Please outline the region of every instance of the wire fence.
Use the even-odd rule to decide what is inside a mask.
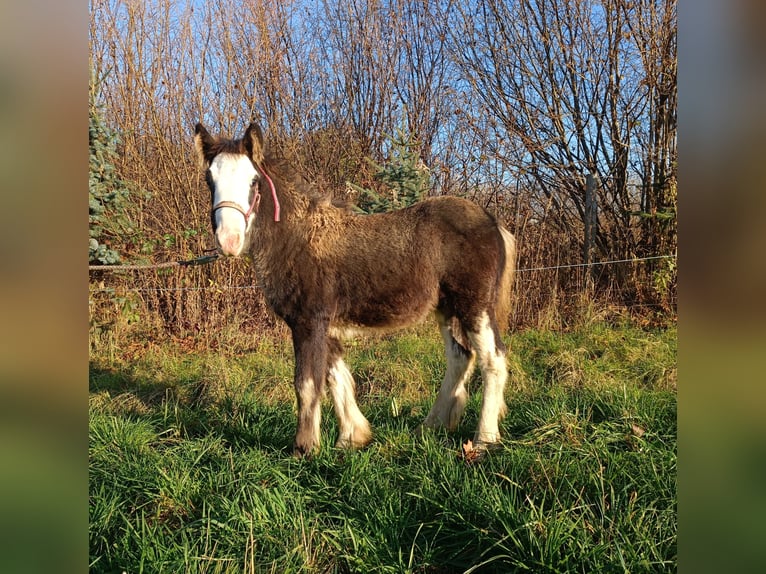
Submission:
[[[161,263],[157,264],[117,265],[89,266],[89,271],[125,271],[148,270],[164,268],[195,266],[213,262],[217,260],[218,256],[214,254],[190,260]],[[527,268],[517,268],[516,273],[547,271],[611,265],[615,264],[634,263],[666,259],[677,259],[677,254],[669,254],[627,259],[602,261],[596,262]],[[219,285],[180,287],[121,287],[119,291],[128,292],[157,292],[223,290],[238,290],[259,289],[258,285]],[[110,292],[116,289],[112,287],[91,288],[91,292]]]
[[[195,266],[210,263],[218,259],[219,255],[215,254],[203,256],[188,260],[182,260],[152,264],[130,264],[108,265],[89,265],[89,271],[127,271],[148,270],[165,268]]]
[[[612,264],[640,262],[653,260],[666,259],[675,259],[677,255],[659,255],[655,256],[652,256],[640,258],[627,259],[585,263],[543,267],[531,268],[522,268],[515,270],[518,272],[526,272],[552,270],[587,267],[600,266]]]

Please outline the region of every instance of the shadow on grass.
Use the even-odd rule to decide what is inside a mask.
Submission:
[[[91,409],[115,416],[148,421],[162,433],[171,434],[186,439],[193,439],[205,437],[222,439],[234,450],[249,450],[255,448],[289,454],[292,450],[295,417],[291,403],[271,404],[262,402],[253,390],[230,388],[208,376],[191,377],[184,375],[175,378],[166,376],[158,380],[132,370],[98,366],[91,361],[89,373],[89,388]]]
[[[294,401],[265,400],[258,390],[259,384],[247,385],[227,382],[201,364],[165,368],[152,364],[137,363],[117,365],[91,361],[89,367],[89,388],[91,409],[113,415],[149,421],[159,427],[177,429],[178,436],[186,438],[222,438],[235,450],[261,449],[287,455],[291,454],[296,422]],[[368,396],[359,400],[360,407],[372,425],[374,434],[373,445],[392,440],[394,436],[416,440],[415,431],[422,422],[435,397],[425,393],[420,402],[395,405],[392,396]],[[441,430],[430,433],[447,449],[459,452],[462,444],[473,436],[473,430],[478,420],[478,404],[470,404],[463,423],[452,433]],[[330,400],[325,399],[322,411],[322,449],[332,447],[337,439],[338,426]]]

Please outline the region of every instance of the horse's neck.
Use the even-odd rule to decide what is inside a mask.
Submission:
[[[275,187],[273,188],[269,185],[262,185],[260,189],[261,199],[259,207],[257,225],[258,229],[269,232],[285,226],[283,223],[302,219],[307,211],[308,197],[296,188],[294,184],[275,179]],[[275,197],[279,207],[275,206]],[[277,215],[279,215],[279,221],[277,221]]]
[[[306,275],[315,271],[311,249],[311,234],[309,230],[313,227],[314,221],[309,197],[294,194],[280,194],[281,213],[279,221],[274,221],[273,205],[269,197],[268,205],[262,200],[250,251],[253,267],[260,287],[270,307],[280,316],[286,319],[291,312],[291,301],[296,291],[302,289]]]
[[[263,194],[253,232],[252,253],[253,260],[256,264],[256,270],[260,276],[270,275],[278,272],[281,267],[280,262],[294,255],[296,251],[301,249],[302,236],[305,228],[305,221],[308,215],[309,198],[290,186],[286,186],[277,190],[277,196],[280,206],[279,221],[275,221],[275,206],[269,190],[268,196]]]
[[[261,203],[251,254],[256,264],[256,270],[261,278],[270,275],[280,279],[285,269],[285,261],[294,261],[297,265],[313,266],[317,260],[336,252],[344,236],[343,230],[349,216],[348,212],[332,204],[329,198],[311,197],[291,187],[278,193],[281,205],[281,214],[280,221],[273,221],[273,204],[270,197]]]

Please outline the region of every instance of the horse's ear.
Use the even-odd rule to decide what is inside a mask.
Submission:
[[[195,127],[194,146],[200,166],[205,167],[210,161],[209,153],[216,140],[206,129],[201,123],[197,123]]]
[[[255,165],[262,165],[264,158],[264,146],[262,130],[257,123],[253,122],[248,127],[243,138],[246,149],[251,159]]]

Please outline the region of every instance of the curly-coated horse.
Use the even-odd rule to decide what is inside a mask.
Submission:
[[[211,220],[217,246],[222,255],[234,257],[249,255],[267,303],[291,330],[295,356],[294,383],[298,406],[298,422],[293,451],[300,456],[318,448],[320,440],[320,405],[325,383],[329,387],[339,424],[338,446],[360,448],[372,441],[372,429],[356,403],[354,380],[342,357],[342,339],[364,330],[387,330],[412,325],[434,312],[445,344],[447,368],[439,393],[422,427],[455,429],[463,413],[468,397],[466,386],[477,361],[483,377],[483,400],[473,446],[483,449],[499,440],[499,421],[505,413],[504,388],[508,376],[506,349],[500,335],[507,323],[515,264],[515,238],[488,213],[469,200],[448,196],[430,198],[403,209],[365,216],[336,205],[316,192],[285,160],[267,152],[260,127],[251,123],[240,140],[214,137],[200,123],[195,128],[194,146],[205,172],[212,199]]]

